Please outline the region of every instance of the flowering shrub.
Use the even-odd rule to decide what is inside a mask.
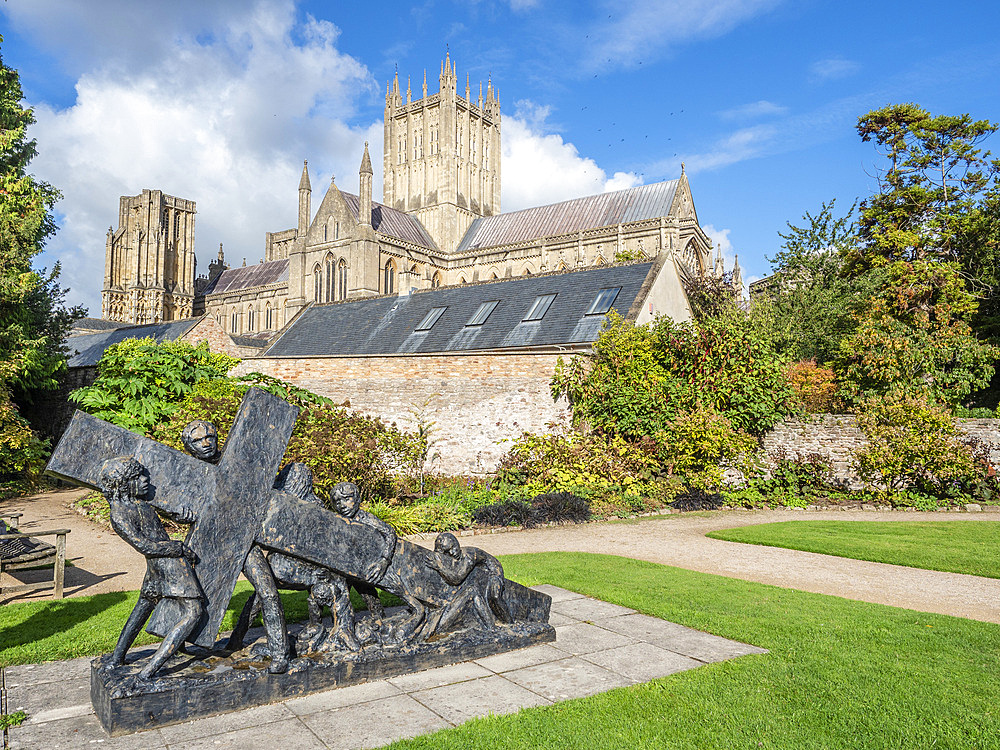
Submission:
[[[805,412],[812,414],[833,413],[841,410],[843,405],[838,395],[838,384],[833,370],[819,365],[813,360],[805,360],[789,365],[787,371],[788,383],[794,395],[793,397]]]

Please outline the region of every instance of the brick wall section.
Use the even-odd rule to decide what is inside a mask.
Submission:
[[[817,453],[832,463],[835,478],[856,488],[861,486],[859,479],[852,469],[852,452],[866,443],[853,415],[817,415],[811,420],[784,420],[764,437],[764,450],[771,456],[782,447],[789,454],[805,455],[811,453]],[[968,419],[958,421],[958,427],[961,433],[995,445],[990,459],[996,466],[1000,466],[1000,419]]]
[[[196,344],[207,340],[210,352],[221,353],[236,357],[242,357],[251,354],[260,353],[255,350],[250,350],[236,345],[231,337],[213,317],[205,314],[195,326],[184,335],[182,339],[192,344]]]
[[[568,419],[569,411],[565,401],[553,402],[549,386],[558,354],[508,353],[504,354],[461,354],[302,358],[262,358],[245,360],[230,373],[235,376],[255,371],[283,379],[340,402],[349,401],[352,408],[413,431],[416,425],[411,411],[429,401],[426,414],[436,423],[433,435],[441,440],[433,448],[441,457],[431,465],[431,470],[451,474],[469,474],[493,471],[507,447],[501,440],[515,438],[524,431],[543,432],[550,423]]]

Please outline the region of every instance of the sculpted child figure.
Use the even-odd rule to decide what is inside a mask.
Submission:
[[[461,547],[457,539],[453,534],[445,532],[438,535],[435,541],[435,553],[430,563],[448,584],[457,587],[450,601],[430,617],[422,634],[425,638],[439,631],[445,631],[469,614],[485,629],[497,628],[497,622],[510,623],[513,619],[503,599],[505,577],[500,563],[495,557],[476,547]]]
[[[158,602],[164,598],[176,599],[181,605],[182,615],[166,635],[152,658],[139,674],[142,679],[150,679],[182,645],[203,614],[202,593],[194,571],[195,555],[183,542],[169,538],[155,510],[146,500],[149,488],[148,474],[142,464],[130,456],[107,460],[101,469],[101,486],[110,508],[111,524],[117,534],[146,558],[147,570],[136,605],[129,617],[110,658],[110,665],[117,666],[124,664],[126,654]],[[195,520],[186,512],[178,516],[178,520],[189,522]]]

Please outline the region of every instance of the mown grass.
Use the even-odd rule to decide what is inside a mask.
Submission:
[[[391,748],[570,748],[811,749],[963,748],[989,750],[1000,746],[1000,626],[800,592],[615,557],[567,553],[550,553],[503,558],[507,572],[525,583],[549,582],[689,626],[770,649],[768,655],[745,657],[583,699],[523,711],[515,715],[480,719],[451,730],[393,744]]]
[[[770,649],[770,654],[740,658],[583,699],[523,711],[515,715],[480,719],[450,730],[394,744],[393,748],[692,748],[754,748],[887,750],[891,748],[1000,749],[1000,626],[807,593],[610,556],[575,553],[548,553],[504,557],[507,574],[528,585],[548,582],[679,623]],[[100,625],[107,632],[99,649],[92,638],[90,654],[108,650],[128,612],[128,599],[122,598],[88,617],[68,618],[79,599],[44,603],[62,613],[70,628]],[[21,627],[17,637],[31,639],[31,630]],[[0,621],[4,640],[8,640],[8,622]],[[43,607],[35,615],[43,622]]]
[[[941,571],[1000,578],[1000,546],[996,543],[1000,534],[1000,521],[949,521],[889,522],[845,521],[789,521],[721,530],[708,533],[709,537],[730,541],[800,550],[856,559]]]

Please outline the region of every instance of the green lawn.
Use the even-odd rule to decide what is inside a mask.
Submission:
[[[594,696],[507,716],[479,719],[457,728],[392,745],[396,748],[629,748],[720,748],[855,749],[922,748],[1000,749],[1000,626],[811,594],[615,557],[569,553],[549,553],[506,557],[502,560],[509,575],[527,584],[549,582],[669,620],[770,649],[767,655],[745,657]],[[97,626],[110,632],[102,643],[111,644],[129,608],[124,595],[97,611],[71,618],[76,600],[48,604],[63,611],[63,624],[72,629]],[[30,638],[30,628],[10,629],[17,618],[9,610],[33,605],[9,605],[0,611],[2,637]]]
[[[986,521],[869,522],[865,521],[790,521],[742,527],[711,532],[707,536],[723,540],[807,551],[857,559],[934,570],[1000,578],[1000,522]]]

